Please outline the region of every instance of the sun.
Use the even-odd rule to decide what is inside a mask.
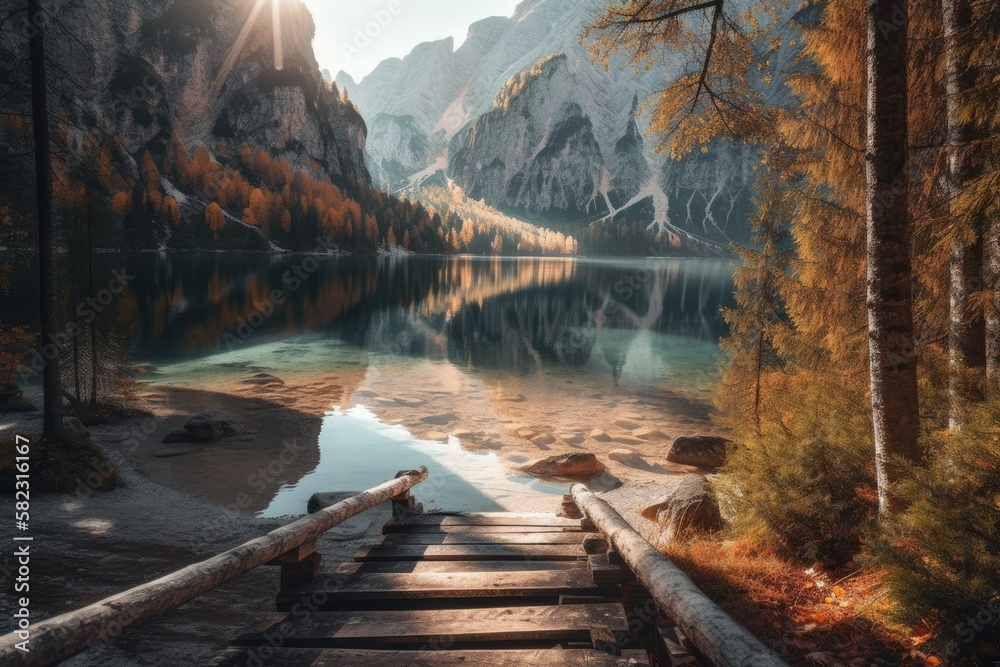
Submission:
[[[218,95],[225,81],[236,62],[262,11],[269,0],[257,0],[235,43],[221,69],[213,86],[212,93],[213,97]],[[272,8],[272,27],[274,51],[274,66],[276,70],[282,70],[284,66],[280,9],[282,0],[270,0]]]

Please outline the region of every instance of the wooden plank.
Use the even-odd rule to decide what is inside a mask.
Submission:
[[[394,545],[378,546],[359,552],[355,557],[355,561],[399,561],[432,560],[460,561],[467,560],[522,560],[527,559],[540,560],[571,561],[585,559],[587,555],[582,544],[574,545],[526,545],[460,544],[458,545]]]
[[[437,573],[460,572],[506,572],[529,571],[582,570],[588,569],[582,561],[523,561],[389,561],[381,562],[377,561],[344,563],[336,569],[335,574],[340,575],[383,573]]]
[[[343,522],[391,499],[427,478],[426,467],[404,473],[396,479],[347,499],[206,560],[74,611],[32,624],[30,652],[21,651],[17,646],[24,639],[14,632],[0,638],[0,664],[12,667],[57,664],[88,648],[111,638],[108,629],[115,628],[116,635],[133,626],[174,609],[248,572],[293,550]]]
[[[394,600],[544,597],[558,598],[563,595],[595,596],[602,594],[588,570],[583,567],[577,569],[540,571],[409,573],[404,574],[382,573],[351,577],[321,575],[300,588],[281,592],[278,597],[279,609],[303,600],[315,601],[323,609],[336,609],[346,602],[368,602],[382,600]]]
[[[386,546],[393,545],[426,545],[441,544],[445,545],[468,544],[495,544],[499,545],[510,544],[564,544],[583,545],[592,534],[579,532],[573,533],[561,532],[557,533],[435,533],[392,534],[385,537],[381,544]]]
[[[758,667],[788,667],[781,658],[705,596],[687,576],[666,557],[644,539],[637,531],[606,502],[590,492],[585,485],[577,484],[572,487],[573,498],[589,520],[593,522],[607,538],[610,545],[650,593],[663,614],[671,618],[688,638],[704,661],[717,667],[739,667],[747,665]]]
[[[644,651],[623,651],[621,656],[615,657],[595,650],[516,650],[482,651],[383,651],[344,649],[283,649],[268,651],[266,660],[259,649],[234,648],[227,651],[212,663],[213,667],[245,667],[249,665],[264,664],[268,667],[301,667],[305,665],[312,667],[389,667],[399,665],[410,667],[649,667],[648,657]]]
[[[390,521],[383,528],[383,534],[391,534],[402,533],[407,534],[430,533],[434,534],[443,533],[473,533],[482,534],[505,533],[560,533],[600,535],[591,531],[583,531],[579,524],[572,526],[529,526],[507,525],[444,525],[436,523],[432,524],[401,524]]]
[[[560,605],[454,610],[332,612],[311,614],[301,620],[285,621],[262,633],[252,633],[242,636],[236,643],[246,646],[267,645],[267,637],[280,630],[285,646],[311,648],[379,648],[400,645],[415,646],[426,645],[446,647],[467,646],[477,643],[501,643],[550,641],[554,643],[583,642],[589,643],[603,637],[625,636],[628,622],[621,604],[587,604],[583,605]]]
[[[581,527],[581,521],[557,517],[553,514],[537,513],[466,513],[462,514],[429,514],[408,516],[405,520],[406,525],[477,526],[535,526],[569,528],[577,528]]]

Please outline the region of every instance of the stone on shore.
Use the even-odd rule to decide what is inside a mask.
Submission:
[[[590,480],[600,475],[606,471],[606,466],[592,453],[575,452],[551,457],[536,462],[523,468],[523,471],[533,476],[543,478],[578,480]]]
[[[679,484],[670,492],[662,496],[641,512],[642,516],[656,524],[649,540],[655,545],[661,546],[686,534],[705,533],[717,531],[724,527],[718,504],[708,496],[708,478],[698,474],[689,474],[682,478]]]
[[[683,436],[676,438],[667,453],[667,460],[674,463],[709,468],[718,468],[725,465],[729,451],[735,444],[730,440],[717,436],[696,435],[694,436]]]
[[[176,430],[167,435],[162,443],[169,444],[193,442],[214,442],[240,433],[244,429],[241,424],[216,412],[208,411],[197,414],[189,420],[182,429]]]

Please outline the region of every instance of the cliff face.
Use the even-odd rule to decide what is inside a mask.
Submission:
[[[600,192],[604,171],[604,159],[590,119],[579,104],[570,101],[574,78],[566,72],[567,57],[561,54],[545,60],[508,83],[497,98],[491,110],[478,118],[454,138],[451,147],[450,174],[473,199],[484,199],[510,211],[531,216],[578,217],[602,213],[608,210]]]
[[[236,0],[146,0],[142,2],[119,0],[97,3],[86,0],[63,0],[58,6],[58,23],[49,30],[48,50],[55,103],[77,129],[98,129],[134,158],[147,149],[159,155],[174,131],[189,148],[202,145],[214,152],[237,153],[244,142],[300,167],[309,167],[314,161],[334,183],[370,182],[363,155],[367,130],[361,116],[323,81],[312,50],[314,25],[306,6],[297,0],[286,0],[281,5],[284,69],[274,69],[273,28],[268,3],[248,28],[241,48],[234,49],[255,4]],[[0,5],[20,5],[12,0],[3,0]]]
[[[653,151],[655,142],[645,136],[650,120],[640,103],[657,94],[689,66],[684,62],[666,62],[664,67],[638,71],[624,57],[608,67],[595,66],[580,36],[608,0],[524,0],[510,19],[494,17],[472,25],[468,41],[455,52],[450,39],[422,45],[404,58],[386,61],[360,83],[341,73],[337,80],[350,91],[362,114],[380,127],[391,126],[392,141],[373,140],[369,152],[377,180],[394,189],[416,188],[434,174],[449,176],[473,198],[482,198],[493,207],[538,221],[576,222],[581,226],[604,219],[641,220],[652,233],[702,239],[724,246],[731,240],[745,240],[748,229],[745,218],[751,172],[759,156],[741,147],[721,144],[707,156],[698,153],[677,162]],[[786,44],[796,38],[792,27],[780,32]]]

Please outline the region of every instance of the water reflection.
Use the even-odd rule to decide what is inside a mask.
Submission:
[[[139,325],[133,349],[139,359],[160,363],[201,357],[304,334],[319,335],[374,352],[447,360],[459,366],[520,372],[551,366],[582,367],[598,356],[618,382],[641,331],[714,342],[726,332],[719,307],[731,305],[731,269],[726,261],[660,260],[625,262],[554,259],[440,258],[332,258],[289,255],[174,253],[144,256],[135,265]]]

